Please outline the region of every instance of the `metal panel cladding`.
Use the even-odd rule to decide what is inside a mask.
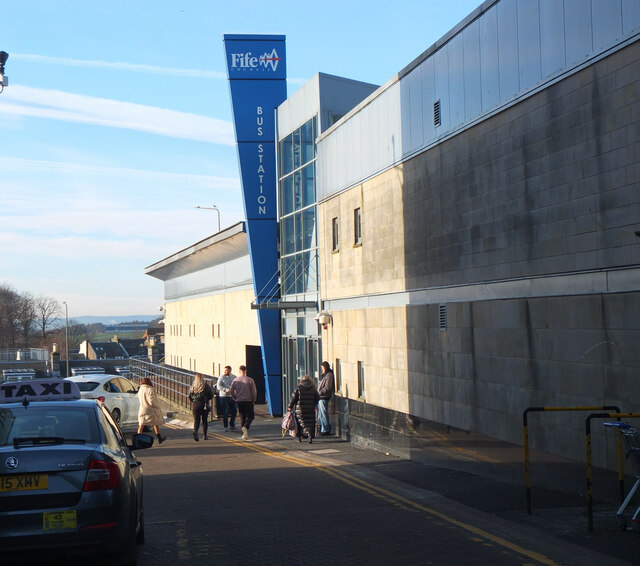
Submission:
[[[223,39],[226,57],[246,219],[248,240],[257,304],[265,304],[274,295],[273,288],[278,269],[277,238],[277,195],[275,110],[286,98],[286,77],[285,36],[275,35],[235,35],[225,34]],[[272,415],[282,414],[280,342],[280,319],[278,310],[258,309],[258,316],[261,338],[267,397]]]

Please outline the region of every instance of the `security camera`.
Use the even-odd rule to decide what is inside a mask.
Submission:
[[[326,329],[328,325],[328,324],[332,322],[332,314],[326,311],[320,311],[316,317],[313,318]]]

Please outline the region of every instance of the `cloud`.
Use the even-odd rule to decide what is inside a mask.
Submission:
[[[62,91],[35,88],[12,84],[11,90],[7,88],[0,99],[0,113],[44,118],[70,122],[92,124],[108,127],[135,130],[165,136],[230,146],[235,145],[235,138],[231,122],[190,113],[120,101],[70,93]]]
[[[33,172],[65,174],[76,176],[83,175],[94,178],[98,176],[103,177],[110,177],[138,181],[146,181],[183,187],[187,185],[208,188],[239,191],[241,182],[236,178],[220,177],[214,176],[164,172],[92,165],[36,160],[20,158],[8,158],[0,157],[0,170],[5,171],[12,169]]]
[[[226,80],[228,76],[223,72],[217,71],[164,67],[140,64],[121,62],[111,62],[99,60],[82,60],[58,57],[54,57],[32,54],[16,54],[12,53],[10,58],[25,61],[60,66],[67,66],[87,68],[106,69],[121,71],[130,71],[139,73],[158,74],[169,76],[189,78],[201,78],[221,80]]]
[[[177,77],[190,78],[201,78],[219,80],[227,80],[227,76],[225,72],[219,71],[175,68],[122,62],[111,62],[99,60],[83,60],[59,57],[55,57],[33,54],[12,54],[10,58],[19,60],[52,65],[65,66],[123,71],[130,71],[140,73],[157,74]],[[288,78],[287,81],[290,84],[302,85],[308,82],[309,78]]]

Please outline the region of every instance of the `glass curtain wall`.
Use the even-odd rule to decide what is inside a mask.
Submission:
[[[313,301],[317,304],[319,279],[316,216],[316,149],[317,123],[315,117],[279,141],[279,146],[280,264],[281,301]],[[317,314],[317,308],[283,309],[283,368],[285,404],[300,378],[307,373],[317,379],[319,374],[319,342],[318,325],[314,318]]]

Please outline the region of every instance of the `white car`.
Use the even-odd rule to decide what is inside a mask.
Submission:
[[[75,382],[80,390],[83,399],[97,399],[107,407],[118,425],[123,426],[138,425],[139,400],[137,396],[137,387],[128,379],[117,375],[105,374],[90,374],[92,375],[72,376],[65,379]]]

